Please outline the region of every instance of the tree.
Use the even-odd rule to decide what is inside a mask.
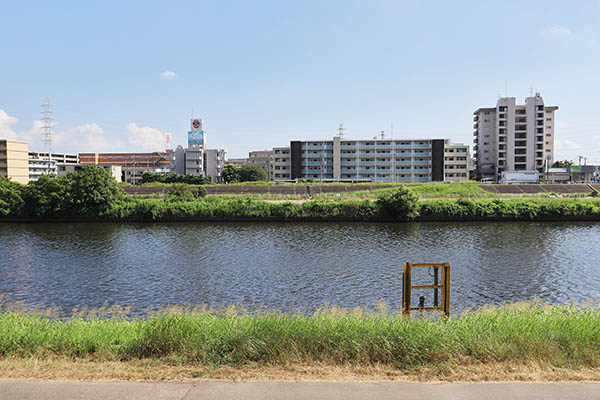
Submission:
[[[91,165],[83,167],[81,171],[72,172],[66,175],[70,180],[71,206],[73,215],[100,215],[114,203],[124,198],[124,193],[114,178],[104,168]]]
[[[230,183],[237,182],[239,177],[238,173],[239,169],[233,165],[227,165],[223,168],[222,175],[221,173],[222,178],[225,183]]]
[[[238,170],[238,180],[241,182],[265,181],[267,177],[266,172],[260,166],[256,165],[242,165]]]
[[[72,203],[70,184],[71,184],[69,176],[57,177],[50,175],[43,175],[36,181],[31,182],[24,188],[23,195],[25,203],[25,214],[33,216],[54,216],[66,213]]]
[[[23,185],[11,181],[5,177],[0,175],[0,216],[16,216],[21,213],[24,205],[24,201],[22,197]]]
[[[412,191],[403,187],[399,187],[399,188],[385,193],[379,196],[376,202],[376,204],[383,214],[399,218],[411,218],[417,216],[417,207],[418,195]]]
[[[562,160],[564,161],[557,160],[552,164],[552,168],[565,168],[570,166],[574,163],[572,161],[566,160]]]

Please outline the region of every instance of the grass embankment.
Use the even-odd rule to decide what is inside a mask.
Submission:
[[[391,214],[382,209],[375,200],[340,200],[336,201],[314,200],[300,204],[288,202],[274,203],[246,198],[223,198],[219,196],[208,196],[195,201],[179,202],[170,202],[154,199],[131,199],[114,204],[100,216],[101,219],[116,220],[252,220],[367,221],[400,221],[413,220],[417,221],[452,220],[456,221],[501,219],[510,220],[595,220],[600,219],[600,199],[469,199],[426,200],[417,203],[414,216],[406,217]]]
[[[599,307],[554,306],[528,303],[481,309],[443,320],[424,318],[409,319],[397,314],[330,311],[310,315],[269,313],[251,314],[172,313],[138,320],[78,318],[63,321],[5,311],[0,316],[0,377],[52,377],[51,365],[55,364],[60,377],[66,365],[82,367],[81,373],[71,372],[70,377],[137,379],[157,379],[205,377],[324,378],[342,379],[346,376],[380,378],[433,379],[591,379],[600,380],[600,311]]]

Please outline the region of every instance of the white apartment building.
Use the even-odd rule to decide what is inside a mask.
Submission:
[[[474,149],[475,171],[478,179],[484,179],[496,182],[500,179],[502,172],[523,171],[536,171],[543,172],[552,165],[554,158],[554,140],[555,112],[558,106],[546,106],[539,92],[535,96],[527,97],[524,105],[517,105],[515,97],[505,97],[498,100],[495,108],[480,108],[474,112]]]
[[[49,159],[55,161],[56,165],[56,174],[59,176],[65,175],[69,172],[75,171],[76,168],[79,164],[79,158],[78,154],[56,153],[51,153],[37,152],[29,151],[29,159]]]
[[[448,139],[401,139],[343,140],[335,136],[333,140],[315,141],[292,141],[289,148],[273,148],[273,180],[291,180],[299,178],[310,178],[320,181],[337,181],[358,182],[363,181],[392,182],[460,181],[469,179],[469,145],[455,144]]]
[[[226,153],[224,149],[207,149],[204,153],[204,158],[205,164],[204,169],[207,176],[211,176],[213,183],[223,183],[222,176],[222,172],[225,165]]]
[[[43,175],[49,175],[47,174],[57,175],[57,163],[54,159],[40,158],[29,158],[28,162],[29,172],[29,181],[35,181],[39,179]]]

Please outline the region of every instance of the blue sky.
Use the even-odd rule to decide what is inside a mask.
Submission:
[[[204,118],[209,147],[226,148],[230,157],[246,157],[248,152],[288,144],[290,140],[332,138],[340,122],[345,124],[347,138],[370,138],[382,130],[394,137],[449,137],[455,141],[472,144],[472,112],[479,107],[494,106],[499,94],[513,96],[521,103],[531,90],[541,92],[546,104],[557,105],[556,158],[576,159],[578,155],[588,156],[588,162],[600,162],[600,0],[574,2],[558,1],[336,1],[138,1],[34,2],[2,1],[0,24],[0,137],[30,140],[30,149],[44,149],[39,133],[40,103],[48,97],[55,108],[55,152],[156,150],[164,148],[166,133],[171,134],[171,145],[184,144],[191,116]]]

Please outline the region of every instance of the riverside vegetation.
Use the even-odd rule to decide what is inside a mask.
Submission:
[[[457,369],[466,368],[476,374],[470,379],[503,379],[523,366],[534,365],[537,370],[565,370],[573,372],[562,377],[577,379],[577,371],[594,371],[590,378],[598,380],[600,364],[600,309],[596,306],[548,305],[537,303],[517,303],[510,305],[483,308],[440,320],[429,318],[410,318],[384,311],[368,313],[361,310],[330,310],[307,314],[222,312],[173,310],[144,319],[132,320],[122,317],[105,318],[80,316],[60,321],[38,314],[3,310],[0,314],[0,363],[10,360],[28,365],[26,360],[39,359],[80,361],[86,360],[95,364],[110,362],[124,363],[153,359],[153,368],[180,365],[211,371],[224,367],[239,371],[248,368],[288,368],[293,365],[394,370],[409,375],[425,370],[434,375],[428,379],[453,378]],[[486,365],[500,366],[510,372],[486,375]]]
[[[570,219],[600,220],[600,198],[587,199],[536,198],[532,199],[483,199],[461,198],[418,201],[418,191],[409,186],[400,186],[378,190],[377,200],[361,199],[314,200],[301,203],[285,202],[273,203],[245,197],[207,195],[204,187],[175,184],[174,189],[163,199],[142,199],[126,196],[118,185],[104,169],[88,166],[81,171],[73,172],[61,177],[43,176],[38,180],[27,185],[20,185],[0,176],[0,216],[7,220],[61,220],[68,219],[117,221],[121,220],[140,221],[169,220],[271,220],[380,221],[475,220],[498,219],[537,220]]]

